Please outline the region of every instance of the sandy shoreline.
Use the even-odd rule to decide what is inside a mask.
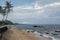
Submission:
[[[3,36],[1,40],[52,40],[52,38],[48,37],[43,37],[41,36],[37,37],[34,33],[30,33],[25,30],[19,30],[12,28],[10,29],[8,29],[3,35]]]

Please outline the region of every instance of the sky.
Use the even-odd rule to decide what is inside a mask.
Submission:
[[[5,1],[7,1],[11,2],[11,3],[14,7],[13,6],[13,11],[9,13],[8,20],[11,20],[12,22],[26,24],[60,24],[60,0],[0,0],[0,6],[3,5],[1,6],[5,5]],[[2,19],[2,15],[0,15],[0,21]]]

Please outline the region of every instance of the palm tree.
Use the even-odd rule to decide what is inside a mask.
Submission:
[[[10,13],[10,11],[11,11],[13,6],[9,3],[11,2],[6,1],[6,7],[5,5],[6,15],[6,19],[7,21],[8,13]]]
[[[0,14],[2,11],[2,7],[0,5]]]
[[[2,21],[4,21],[5,13],[6,12],[5,9],[2,8],[2,6],[0,6],[0,12],[2,16],[3,14],[3,18]]]
[[[6,19],[7,21],[8,13],[10,13],[10,11],[11,11],[13,7],[10,3],[11,2],[6,1],[6,6],[3,8],[4,7],[0,6],[0,14],[4,16],[3,17],[2,21],[4,21],[4,17],[6,16],[6,17],[5,21]]]
[[[2,11],[3,19],[2,19],[4,22],[4,18],[6,14],[6,9],[3,9]]]

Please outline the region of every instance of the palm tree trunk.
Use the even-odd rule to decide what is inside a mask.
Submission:
[[[8,16],[8,12],[7,12],[5,21],[6,19],[7,21]]]
[[[4,17],[3,15],[2,21],[4,21]]]

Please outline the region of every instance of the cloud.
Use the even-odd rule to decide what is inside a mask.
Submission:
[[[50,4],[56,2],[60,2],[60,0],[36,0],[35,3],[37,3],[41,6],[43,6],[47,4]]]
[[[60,19],[60,10],[59,12],[60,8],[60,2],[56,2],[48,4],[47,4],[43,6],[38,5],[38,3],[36,4],[26,5],[15,7],[14,6],[13,13],[11,13],[9,19],[17,22],[22,23],[27,23],[25,24],[30,23],[31,24],[32,23],[33,24],[38,23],[36,24],[40,23],[44,23],[48,22],[46,23],[55,23],[55,22],[56,21],[57,24],[58,23],[60,22],[57,20],[60,20],[59,17]],[[53,20],[54,20],[55,20],[54,22]],[[12,18],[11,19],[11,17],[12,17]],[[16,20],[17,20],[18,21],[16,21]],[[46,22],[45,22],[45,21],[46,21]]]
[[[17,8],[24,9],[42,9],[50,7],[53,7],[60,6],[60,2],[54,2],[54,3],[43,5],[45,6],[39,6],[41,5],[37,3],[29,5],[25,5],[17,7]]]

